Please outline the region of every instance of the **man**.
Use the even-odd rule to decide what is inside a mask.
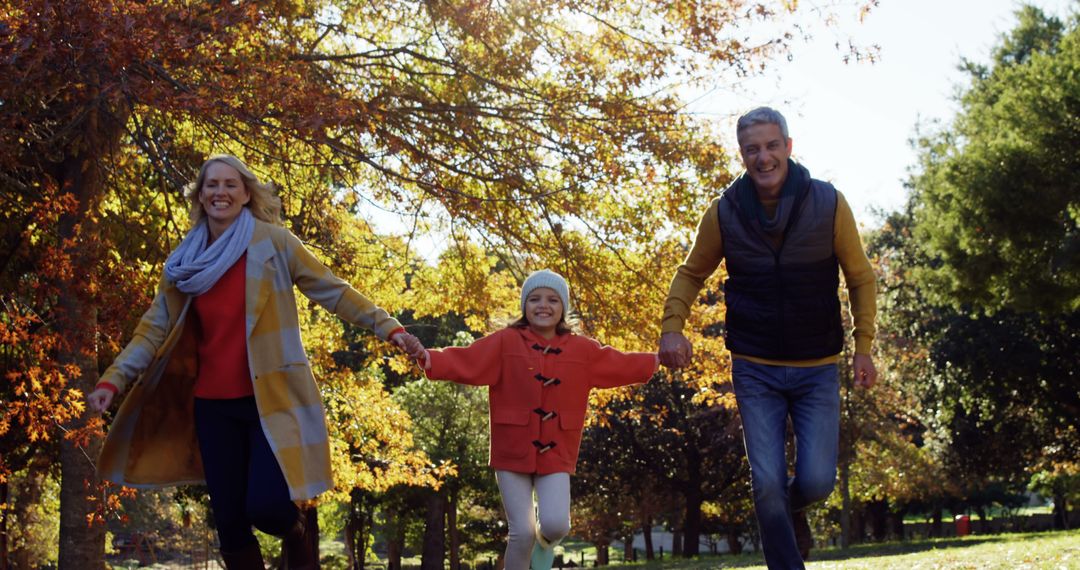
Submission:
[[[746,171],[712,202],[699,224],[694,246],[674,277],[664,309],[659,355],[663,365],[678,368],[688,365],[693,351],[682,331],[692,305],[708,277],[726,259],[728,278],[724,285],[726,309],[725,342],[732,355],[732,379],[744,431],[744,444],[751,468],[753,494],[765,558],[770,569],[803,568],[812,540],[805,513],[806,507],[829,496],[835,482],[839,431],[839,388],[838,363],[844,340],[838,292],[839,268],[843,270],[850,295],[856,349],[853,364],[856,385],[869,387],[875,382],[877,373],[870,355],[876,309],[874,273],[863,250],[850,207],[831,184],[811,178],[807,169],[791,160],[792,144],[784,117],[772,108],[760,107],[739,118],[737,125],[738,148]],[[789,479],[785,455],[785,433],[790,416],[796,443],[795,475]]]

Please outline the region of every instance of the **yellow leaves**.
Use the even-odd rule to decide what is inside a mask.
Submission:
[[[395,354],[386,361],[392,371],[398,374],[405,375],[418,372],[417,364],[409,359],[406,355],[400,354]]]
[[[507,271],[494,271],[500,260],[494,255],[487,255],[478,247],[467,242],[458,242],[444,253],[436,267],[421,267],[413,274],[410,300],[417,316],[434,316],[452,312],[463,315],[470,330],[483,334],[488,333],[520,315],[519,285],[514,275]]]

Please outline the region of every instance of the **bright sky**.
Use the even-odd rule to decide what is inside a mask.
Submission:
[[[962,57],[985,63],[1000,36],[1015,27],[1014,12],[1023,4],[1013,0],[883,0],[860,25],[853,20],[838,30],[819,32],[811,44],[795,44],[792,62],[775,65],[764,77],[752,80],[741,94],[718,90],[692,103],[691,111],[720,119],[734,144],[734,120],[738,114],[761,104],[775,107],[787,117],[795,157],[808,167],[814,177],[831,181],[848,199],[860,225],[877,225],[870,208],[897,209],[906,198],[903,182],[908,168],[917,162],[908,141],[914,136],[916,125],[934,119],[951,120],[959,108],[952,95],[965,79],[957,67]],[[876,63],[843,64],[834,44],[848,33],[859,43],[880,45],[880,59]],[[1070,12],[1070,0],[1034,0],[1030,3],[1065,20]]]

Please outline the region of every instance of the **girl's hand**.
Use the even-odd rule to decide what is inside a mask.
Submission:
[[[430,353],[424,348],[422,357],[417,359],[418,364],[420,364],[424,370],[429,370],[431,367]]]
[[[410,358],[419,360],[425,357],[426,351],[421,341],[412,334],[403,331],[393,335],[390,340],[395,345],[402,350],[407,353]]]
[[[105,388],[98,388],[87,395],[87,401],[91,410],[100,413],[108,409],[114,397],[114,393],[112,390]]]

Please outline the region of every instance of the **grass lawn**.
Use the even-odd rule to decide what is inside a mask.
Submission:
[[[960,538],[859,545],[843,550],[837,548],[814,550],[807,569],[862,569],[866,568],[903,570],[988,569],[1042,569],[1051,570],[1080,569],[1080,529],[1068,531],[1024,534],[980,535]],[[654,570],[698,570],[722,568],[742,568],[765,569],[764,560],[759,554],[746,554],[738,556],[708,556],[690,560],[674,560],[667,558],[662,561],[619,565],[628,570],[635,568]],[[619,554],[613,550],[612,558]]]

